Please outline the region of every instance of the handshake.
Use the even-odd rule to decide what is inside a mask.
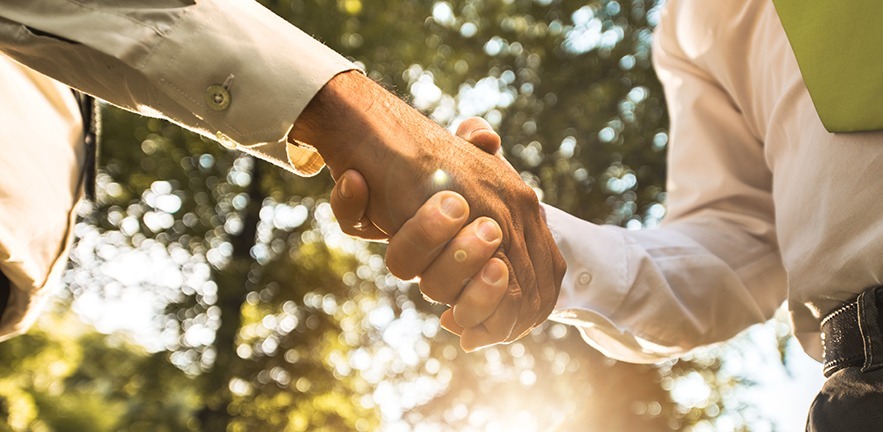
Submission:
[[[465,120],[454,136],[358,72],[346,72],[335,77],[316,95],[295,123],[289,138],[314,146],[325,160],[336,183],[330,202],[344,232],[361,238],[390,241],[385,262],[392,273],[402,279],[420,278],[420,289],[428,299],[452,306],[441,315],[441,326],[461,337],[461,346],[467,351],[519,339],[547,319],[556,302],[566,266],[546,226],[535,193],[499,154],[500,138],[482,119]]]

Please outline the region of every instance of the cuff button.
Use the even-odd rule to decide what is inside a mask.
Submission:
[[[228,90],[222,85],[215,84],[206,88],[205,97],[205,101],[210,108],[216,111],[221,111],[225,110],[229,107],[231,100],[231,96]]]
[[[583,272],[579,275],[578,280],[579,284],[584,285],[589,285],[592,280],[592,275],[588,272]]]

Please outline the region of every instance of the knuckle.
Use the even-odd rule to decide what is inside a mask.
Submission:
[[[412,219],[406,223],[398,233],[390,240],[386,255],[387,266],[392,274],[403,279],[411,279],[423,272],[432,257],[436,256],[438,252],[445,242],[444,234],[441,230],[431,228],[431,224],[423,222],[418,219]]]
[[[446,242],[447,238],[445,236],[447,233],[446,226],[437,219],[439,218],[431,217],[415,219],[413,224],[408,224],[408,229],[403,231],[403,240],[416,250],[420,250],[435,249]]]
[[[397,247],[398,243],[390,242],[387,250],[385,259],[387,267],[392,274],[397,277],[404,280],[412,279],[417,276],[420,271],[419,267],[414,258],[404,251]]]
[[[520,201],[526,202],[524,203],[530,202],[531,203],[536,202],[538,207],[538,198],[532,187],[523,181],[519,181],[517,185],[511,189],[513,193]],[[520,176],[518,180],[521,180]]]
[[[483,291],[480,295],[476,295],[470,296],[469,301],[469,307],[478,310],[486,310],[490,309],[495,306],[497,302],[497,298],[491,294]]]
[[[454,304],[463,286],[457,286],[453,283],[449,281],[445,282],[438,281],[434,278],[423,278],[419,283],[419,287],[423,295],[436,302],[447,304]]]
[[[491,319],[487,320],[484,325],[495,342],[501,342],[507,340],[513,328],[511,320],[505,319],[495,319]]]
[[[417,275],[415,271],[414,271],[405,263],[393,258],[387,257],[386,260],[386,264],[391,274],[402,280],[409,280],[415,278]]]
[[[464,294],[465,299],[463,300],[469,302],[470,307],[483,310],[489,310],[496,309],[503,297],[504,293],[496,286],[482,282],[479,284],[471,285],[466,288],[467,290]]]
[[[453,307],[453,314],[455,319],[457,323],[465,328],[469,328],[477,326],[480,322],[473,310],[472,310],[467,306],[458,304]]]
[[[345,204],[335,200],[332,194],[332,198],[330,202],[332,212],[337,220],[341,225],[350,224],[356,219],[356,212],[349,208]]]
[[[516,304],[520,304],[522,300],[523,296],[521,287],[517,281],[510,281],[506,291],[505,296],[507,300]]]

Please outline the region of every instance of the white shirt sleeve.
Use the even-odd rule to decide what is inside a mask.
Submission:
[[[664,13],[654,39],[654,64],[666,92],[671,120],[668,179],[668,213],[660,228],[634,231],[612,226],[598,226],[546,206],[547,222],[568,265],[557,307],[549,319],[577,326],[587,342],[612,358],[639,363],[653,362],[683,353],[697,346],[725,340],[752,324],[769,319],[786,296],[786,283],[774,226],[775,217],[771,193],[772,176],[764,159],[763,145],[754,135],[722,85],[680,49],[676,27]]]
[[[129,0],[110,2],[71,0],[30,0],[0,3],[0,50],[17,61],[48,76],[121,107],[147,115],[162,117],[232,147],[239,147],[284,167],[303,174],[312,174],[316,167],[301,168],[297,165],[316,161],[302,161],[298,147],[286,142],[287,133],[313,96],[336,74],[354,68],[352,63],[255,2],[248,0],[159,0],[148,2]]]

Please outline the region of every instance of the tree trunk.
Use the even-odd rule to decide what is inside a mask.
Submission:
[[[254,268],[250,250],[255,244],[260,209],[265,197],[261,187],[260,162],[254,160],[251,183],[248,189],[249,200],[243,215],[244,229],[230,239],[233,249],[231,260],[225,268],[213,270],[213,279],[218,285],[218,305],[221,309],[221,324],[216,334],[214,345],[216,352],[216,360],[211,370],[204,375],[204,405],[199,414],[202,430],[208,432],[226,431],[232,417],[228,410],[232,397],[228,384],[241,368],[236,363],[242,361],[236,355],[236,337],[241,326],[241,308],[249,291],[254,288],[248,286],[248,274]]]

